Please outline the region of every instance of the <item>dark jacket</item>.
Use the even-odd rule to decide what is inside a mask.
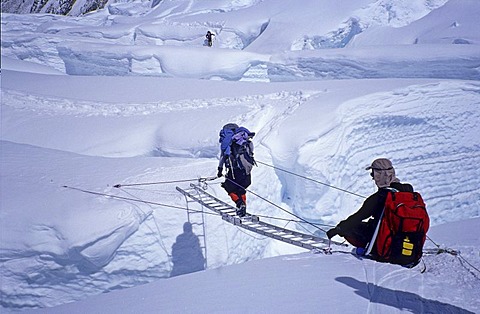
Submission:
[[[390,190],[387,188],[380,188],[377,192],[368,197],[358,211],[339,223],[337,226],[338,234],[343,237],[350,235],[365,219],[372,218],[367,222],[368,226],[368,237],[371,237],[378,223],[384,207],[387,195]],[[390,187],[399,191],[406,192],[413,192],[413,187],[409,184],[396,182],[392,182]]]

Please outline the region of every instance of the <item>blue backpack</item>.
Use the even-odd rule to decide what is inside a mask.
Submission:
[[[235,130],[239,128],[240,127],[236,124],[234,123],[230,123],[223,126],[219,133],[219,140],[221,152],[221,154],[222,158],[224,155],[230,155],[231,151],[230,145],[231,145],[233,135],[235,134]]]
[[[225,163],[227,168],[232,167],[235,169],[240,169],[245,170],[246,174],[250,174],[252,167],[256,164],[253,155],[254,146],[251,140],[255,134],[254,132],[250,132],[247,128],[238,126],[237,124],[229,123],[222,128],[219,133],[219,140],[221,152],[221,159],[220,164]]]

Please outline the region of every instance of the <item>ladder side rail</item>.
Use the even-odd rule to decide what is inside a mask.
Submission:
[[[326,239],[280,227],[259,220],[251,221],[239,218],[235,215],[236,209],[232,206],[213,196],[194,184],[190,184],[193,190],[197,191],[201,196],[197,197],[177,187],[178,190],[185,195],[186,194],[193,199],[211,210],[220,214],[222,219],[237,226],[253,232],[262,235],[287,243],[311,250],[320,248],[317,246],[323,244],[328,244],[330,241]],[[217,209],[218,203],[224,205],[227,209],[221,210]],[[346,246],[345,244],[333,241],[330,242],[339,245]],[[224,212],[229,209],[231,209],[231,214]],[[207,204],[206,199],[210,200]]]
[[[188,222],[192,225],[193,230],[195,225],[201,225],[203,232],[200,234],[195,234],[199,239],[200,241],[200,237],[203,238],[203,245],[201,245],[201,248],[203,252],[204,256],[204,269],[207,269],[208,264],[207,261],[207,254],[206,235],[204,222],[204,218],[203,207],[201,212],[195,210],[191,210],[189,206],[189,203],[194,202],[198,203],[195,199],[191,198],[195,201],[189,201],[188,197],[192,198],[190,196],[184,193],[182,193],[184,196],[186,201],[187,213],[187,218]],[[196,213],[196,215],[201,214],[201,222],[194,222],[193,219],[193,215],[195,215]],[[197,228],[194,229],[197,230]]]
[[[327,239],[322,238],[311,235],[303,234],[303,233],[284,228],[273,225],[262,221],[259,221],[255,223],[258,224],[265,228],[275,229],[279,232],[283,232],[306,239],[312,240],[319,243],[328,244],[330,241]],[[235,207],[229,205],[215,197],[211,195],[199,187],[191,183],[191,187],[203,194],[208,196],[229,207],[235,212]],[[343,246],[347,246],[346,244],[334,241],[331,241],[331,243]],[[205,207],[210,208],[210,205]],[[234,215],[227,215],[232,217]],[[241,225],[237,223],[237,224],[233,223],[236,225]],[[214,209],[211,210],[218,212]],[[223,213],[219,213],[223,215]]]
[[[308,235],[295,231],[276,226],[262,221],[261,224],[270,228],[278,230],[278,231],[290,233],[290,234],[302,237],[309,237],[312,239],[320,239],[324,240],[324,239],[316,237],[312,235]],[[234,207],[227,204],[215,197],[206,192],[202,189],[193,184],[191,184],[191,188],[192,187],[201,193],[205,195],[207,195],[213,199],[215,199],[217,202],[225,204],[226,206],[235,210],[235,208]],[[207,206],[205,207],[211,208],[211,206]],[[212,209],[217,212],[219,212],[215,209]]]
[[[207,262],[207,245],[206,238],[205,219],[204,210],[203,205],[201,209],[202,209],[200,215],[201,213],[201,225],[203,233],[201,236],[203,236],[204,255],[204,267],[206,270],[208,265]]]
[[[193,199],[202,205],[208,208],[213,211],[222,215],[223,213],[219,210],[213,207],[209,204],[205,202],[206,201],[201,198],[197,197],[191,193],[182,189],[178,187],[175,188],[183,194]],[[210,198],[214,199],[217,203],[221,203],[223,205],[228,209],[233,209],[231,210],[236,211],[234,207],[218,199],[203,191],[200,192],[202,193]]]
[[[291,238],[276,234],[271,232],[275,232],[274,230],[267,228],[266,230],[257,227],[253,227],[240,221],[240,219],[233,217],[221,217],[225,220],[235,225],[256,233],[278,240],[294,245],[308,249],[318,249],[317,245],[328,243],[329,242],[324,240],[320,238],[320,241],[314,241],[308,237],[307,239],[300,237],[295,238]]]
[[[228,208],[236,208],[234,207],[220,199],[208,193],[204,190],[196,185],[192,183],[191,182],[190,186],[200,193],[206,196],[214,201],[218,204],[220,204]],[[210,204],[206,204],[208,205]],[[210,206],[206,206],[208,207]]]
[[[325,239],[311,235],[304,234],[299,232],[284,228],[278,227],[262,221],[259,221],[259,224],[277,230],[278,232],[282,232],[289,233],[294,236],[297,236],[302,238],[316,241],[324,243],[330,242],[326,239]],[[333,242],[332,240],[332,243],[339,244],[341,244],[337,242]]]
[[[235,225],[255,233],[269,237],[283,242],[301,247],[307,249],[312,250],[318,248],[311,244],[305,243],[301,241],[295,240],[293,240],[276,235],[274,235],[268,232],[243,224],[235,224],[234,222],[230,222]],[[226,220],[228,221],[228,216],[223,218],[227,218]]]

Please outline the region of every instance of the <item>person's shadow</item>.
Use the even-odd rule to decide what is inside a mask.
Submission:
[[[390,289],[375,285],[371,283],[366,283],[350,277],[337,277],[335,280],[351,287],[354,289],[356,294],[365,298],[373,303],[379,303],[400,309],[402,311],[407,311],[413,313],[474,313],[462,308],[449,304],[433,300],[426,299],[416,294],[408,292]]]
[[[192,224],[189,222],[185,222],[183,226],[183,233],[177,236],[176,241],[172,247],[172,259],[173,267],[169,277],[171,277],[203,270],[205,269],[205,261],[199,239],[192,231]]]

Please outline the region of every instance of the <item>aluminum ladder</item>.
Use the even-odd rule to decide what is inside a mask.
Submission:
[[[326,249],[325,245],[332,243],[337,245],[346,246],[348,245],[341,243],[312,235],[305,234],[273,225],[259,220],[259,216],[248,214],[243,217],[236,216],[236,208],[229,204],[206,192],[202,186],[195,184],[190,184],[190,188],[184,189],[177,186],[176,189],[186,197],[191,199],[205,207],[219,214],[225,221],[242,228],[274,239],[310,250],[318,251]]]

